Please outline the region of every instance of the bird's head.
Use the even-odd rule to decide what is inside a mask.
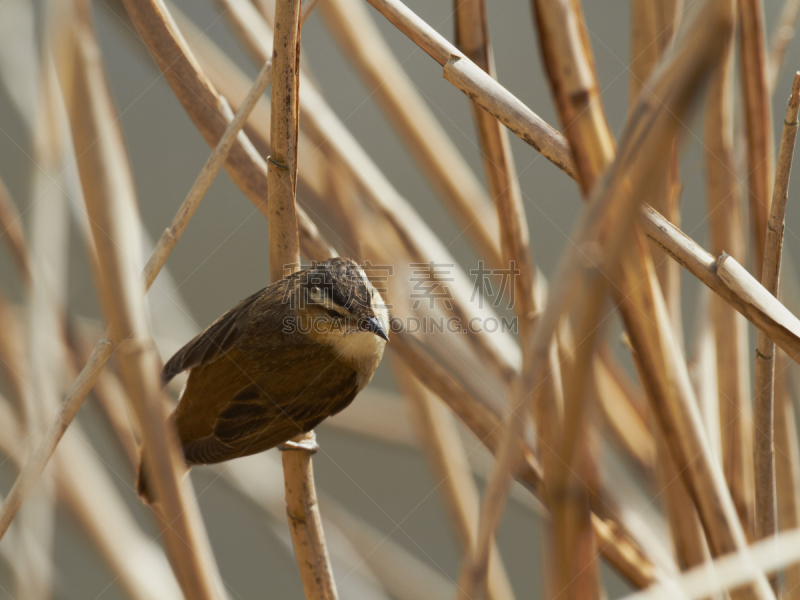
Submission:
[[[343,353],[368,353],[379,347],[380,351],[388,339],[389,323],[388,311],[380,294],[369,281],[362,268],[354,260],[336,257],[314,265],[300,272],[298,290],[300,294],[298,313],[303,320],[311,323],[310,335],[322,342],[333,346]]]

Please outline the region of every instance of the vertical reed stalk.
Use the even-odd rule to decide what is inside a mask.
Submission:
[[[756,276],[759,280],[764,259],[765,239],[770,211],[773,176],[773,146],[771,105],[767,87],[768,69],[765,40],[763,8],[761,0],[738,0],[739,14],[738,22],[740,34],[742,78],[746,123],[748,178],[748,194],[751,216],[751,224],[755,241],[753,259]]]
[[[779,530],[783,532],[800,528],[800,478],[797,473],[800,462],[800,446],[798,439],[794,406],[788,383],[792,366],[784,352],[778,352],[776,359],[775,392],[774,444],[775,448],[775,472],[777,499],[777,519]],[[787,600],[798,600],[800,596],[800,563],[793,563],[784,568],[784,579],[783,598]]]
[[[775,503],[776,499],[775,477],[774,414],[775,344],[760,330],[755,357],[753,438],[754,442],[754,461],[756,482],[755,493],[756,524],[755,531],[757,539],[763,539],[776,533]],[[800,108],[800,71],[795,77],[786,112],[778,158],[769,220],[767,225],[762,273],[762,285],[777,298],[780,284],[781,259],[790,173],[798,127],[798,112]],[[772,579],[773,587],[778,594],[779,582],[777,574]]]
[[[272,153],[268,159],[269,205],[270,278],[276,281],[300,269],[299,243],[296,210],[297,143],[299,114],[300,0],[277,0],[275,17],[271,127]],[[336,600],[338,596],[333,578],[318,505],[312,466],[311,452],[303,449],[282,452],[288,521],[305,594],[308,600]],[[295,437],[294,442],[314,443],[314,431]]]
[[[717,369],[716,376],[719,399],[719,417],[722,447],[722,462],[727,482],[741,521],[748,534],[752,538],[754,513],[750,384],[746,322],[718,296],[711,298],[711,314],[716,344]],[[711,252],[716,256],[726,252],[743,263],[745,259],[746,245],[743,218],[739,195],[739,182],[735,172],[735,161],[733,149],[733,101],[734,39],[733,35],[727,40],[721,62],[712,75],[707,101],[705,132],[708,208]],[[736,5],[731,1],[731,11],[735,15]]]

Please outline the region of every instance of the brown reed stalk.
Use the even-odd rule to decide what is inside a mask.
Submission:
[[[639,263],[628,263],[628,281],[637,281],[638,288],[623,290],[631,295],[624,299],[622,305],[648,307],[641,303],[649,293],[657,301],[648,305],[656,310],[657,329],[652,321],[640,319],[647,313],[640,309],[624,312],[629,331],[637,351],[637,359],[645,361],[648,390],[653,396],[655,407],[680,470],[684,472],[698,506],[715,553],[744,548],[746,543],[735,514],[722,478],[710,456],[700,429],[699,418],[683,360],[670,335],[671,330],[663,312],[663,302],[657,303],[660,295],[648,289],[658,283],[646,274],[636,273]],[[674,69],[670,78],[670,68],[665,65],[651,88],[653,96],[666,103],[675,89],[676,73],[694,73],[679,83],[687,86],[692,80],[696,85],[706,73],[702,69],[713,66],[713,59],[704,67],[697,62],[697,56],[707,56],[705,51],[696,52],[703,44],[718,44],[730,30],[730,23],[722,6],[713,3],[706,6],[706,13],[699,16],[681,48],[668,64]],[[554,293],[557,302],[565,302],[572,287],[556,288],[564,296]],[[554,324],[543,317],[536,334],[547,335],[546,325],[553,328]],[[769,590],[760,584],[756,595],[769,597]],[[707,28],[709,23],[715,23],[717,35],[709,37]],[[681,392],[673,396],[660,396],[669,389]],[[663,377],[677,377],[676,383],[667,383]],[[552,312],[557,316],[564,307],[560,306]],[[650,361],[665,361],[663,368]],[[645,252],[644,243],[639,243],[639,252]],[[625,227],[614,227],[615,232],[625,231]],[[636,131],[632,124],[627,136]],[[634,110],[634,116],[645,118]],[[644,286],[638,285],[641,281],[649,282]],[[640,192],[639,187],[634,184],[632,188]],[[660,336],[665,336],[664,341],[657,341]],[[603,181],[608,185],[609,174]],[[690,463],[688,457],[696,457]]]
[[[800,321],[780,302],[769,294],[763,286],[751,276],[738,276],[738,272],[727,282],[723,280],[719,272],[719,264],[726,255],[715,258],[690,238],[651,208],[645,207],[648,218],[642,222],[643,228],[651,239],[655,240],[663,250],[718,295],[724,299],[759,329],[765,331],[770,338],[796,362],[800,359]]]
[[[478,533],[479,496],[465,450],[451,413],[439,403],[430,391],[418,381],[411,370],[400,361],[392,361],[397,381],[409,401],[412,419],[416,426],[421,444],[428,455],[442,490],[442,495],[459,542],[466,553],[474,546]],[[486,591],[487,600],[514,599],[514,594],[497,547],[493,545],[490,550]]]
[[[774,433],[776,493],[777,497],[777,519],[779,530],[784,532],[800,528],[800,481],[797,468],[800,463],[800,447],[796,425],[795,412],[788,381],[791,364],[783,352],[778,352],[776,359],[776,368],[774,389],[775,405]],[[783,596],[786,600],[797,600],[800,596],[800,562],[785,566]]]
[[[758,331],[755,365],[753,415],[754,463],[756,480],[755,495],[756,522],[755,532],[758,540],[774,535],[776,528],[775,503],[776,499],[775,478],[775,453],[773,429],[774,410],[775,345],[764,332]],[[800,108],[800,71],[795,76],[786,112],[773,189],[773,194],[765,241],[764,260],[762,271],[762,286],[777,298],[780,284],[781,259],[790,173],[798,127],[798,112]],[[776,575],[773,581],[773,588],[777,591],[779,583]]]
[[[640,152],[631,150],[639,143],[650,143],[658,147],[658,133],[666,133],[663,129],[657,129],[658,120],[651,121],[652,117],[648,113],[658,114],[664,107],[644,104],[638,111],[633,113],[637,118],[629,127],[628,136],[624,145],[625,150],[614,164],[612,173],[602,180],[602,184],[592,193],[607,204],[593,202],[584,216],[574,237],[576,242],[573,248],[604,248],[604,252],[593,250],[592,263],[596,265],[601,255],[606,261],[621,249],[615,245],[621,243],[621,235],[614,239],[596,238],[590,237],[594,235],[606,236],[606,232],[624,232],[628,228],[614,221],[632,218],[629,210],[641,196],[625,190],[640,188],[635,184],[642,183],[638,178],[629,183],[627,178],[642,177],[644,168],[641,163],[632,164],[633,154],[654,158],[647,152]],[[535,347],[540,361],[546,353],[544,344],[552,334],[561,314],[568,309],[582,278],[603,268],[597,265],[588,272],[589,266],[584,263],[579,250],[573,250],[563,264],[560,271],[561,278],[551,293],[547,308],[534,333]],[[696,56],[687,50],[673,59],[672,70],[662,71],[662,80],[656,83],[654,95],[666,104],[673,103],[671,110],[684,108],[688,96],[679,96],[678,88],[688,94],[703,76],[705,67],[696,61]],[[581,295],[597,302],[596,294],[600,292],[603,280],[597,277],[598,282],[595,294],[587,295],[585,288]],[[515,430],[504,435],[504,444],[510,447],[518,434]],[[588,168],[599,155],[587,152],[582,162]],[[706,34],[701,35],[697,26],[695,42],[709,43],[710,37]],[[500,459],[496,470],[507,469],[512,460],[505,463]],[[596,240],[597,245],[583,246],[589,240]],[[672,115],[666,118],[660,113],[667,124],[671,123]],[[723,28],[725,20],[718,20],[718,25]],[[661,127],[670,127],[661,121]],[[605,214],[603,209],[614,211]],[[535,371],[535,365],[530,365],[530,369]],[[581,339],[580,333],[576,333],[576,338]],[[492,494],[491,485],[487,494]]]
[[[271,80],[271,62],[266,62],[248,96],[234,117],[224,99],[221,105],[225,118],[229,123],[218,144],[212,152],[169,226],[164,232],[152,252],[144,269],[144,293],[149,290],[216,175],[225,161],[229,151],[258,99]],[[61,439],[82,405],[88,393],[96,382],[113,351],[107,331],[105,338],[100,341],[89,358],[68,395],[58,408],[53,423],[34,453],[21,471],[6,499],[0,507],[0,539],[4,534],[25,498],[38,480]]]
[[[545,484],[548,496],[558,500],[551,502],[553,521],[549,538],[552,551],[549,587],[549,597],[561,594],[589,598],[602,596],[598,563],[595,558],[588,501],[582,478],[586,477],[587,447],[575,444],[586,436],[577,434],[584,428],[581,406],[593,352],[596,328],[588,322],[596,323],[603,305],[604,286],[600,284],[587,312],[578,317],[580,327],[591,333],[588,338],[578,336],[579,344],[571,350],[573,363],[564,369],[570,374],[564,379],[563,408],[554,404],[561,393],[544,393],[536,402],[545,471]],[[579,6],[538,1],[534,6],[545,66],[552,84],[580,181],[584,182],[584,193],[591,188],[593,176],[613,158],[614,145],[606,125],[593,76],[593,62],[587,50]],[[505,489],[509,486],[498,475],[490,479],[482,514],[482,524],[491,531],[495,529],[503,510]],[[526,390],[531,386],[525,386],[510,405],[512,418],[517,414]],[[560,372],[550,365],[540,375],[546,386]],[[530,348],[523,350],[523,369],[531,368],[530,357],[525,357]],[[543,352],[542,356],[555,356],[551,350]],[[592,296],[595,290],[590,283],[588,295]],[[563,421],[560,428],[556,417],[560,414]],[[480,546],[475,557],[480,557]]]
[[[359,72],[366,85],[388,117],[398,135],[408,147],[410,154],[448,207],[457,222],[490,266],[502,266],[497,219],[489,209],[489,200],[479,181],[394,56],[361,0],[331,0],[322,4],[320,9],[329,29]],[[489,181],[489,191],[492,198],[497,197]]]
[[[272,89],[271,136],[272,152],[268,159],[270,277],[272,281],[277,281],[300,269],[299,243],[296,211],[297,149],[299,114],[300,0],[278,0],[276,5],[273,62],[274,75]],[[306,599],[336,600],[338,596],[332,573],[318,506],[312,466],[311,452],[304,448],[282,452],[288,522]],[[298,443],[314,443],[314,431],[293,438]]]
[[[664,53],[670,48],[681,17],[677,1],[671,0],[652,2],[633,0],[631,4],[631,65],[629,83],[629,107],[633,106],[642,87],[658,64]],[[677,140],[671,140],[672,148],[672,155],[670,159],[670,168],[665,172],[662,184],[655,187],[653,196],[648,200],[651,205],[674,224],[680,227],[680,207],[681,185],[679,175],[679,158]],[[656,271],[678,339],[683,341],[683,331],[681,313],[680,267],[676,262],[663,259],[656,261]]]
[[[741,521],[751,538],[753,530],[754,512],[750,385],[746,322],[720,296],[714,295],[711,300],[711,313],[716,344],[718,400],[722,450],[722,462],[727,482]],[[705,125],[705,162],[707,173],[707,199],[711,251],[715,256],[726,252],[743,263],[745,259],[746,243],[733,148],[733,116],[734,36],[727,40],[721,62],[712,75],[707,101]],[[732,0],[731,9],[735,15],[736,5]]]
[[[507,132],[496,119],[471,102],[473,117],[476,123],[483,156],[483,163],[490,193],[495,203],[500,225],[503,268],[514,272],[514,308],[519,318],[523,366],[528,360],[526,356],[533,320],[538,312],[535,271],[530,254],[527,221]],[[465,561],[459,587],[461,597],[469,597],[486,582],[487,592],[491,585],[491,550],[494,546],[493,539],[502,510],[491,504],[492,500],[500,500],[500,496],[496,495],[484,503],[479,529]],[[478,0],[455,0],[456,28],[456,40],[460,49],[490,76],[494,76],[494,59],[490,44],[485,2]],[[547,431],[559,431],[563,416],[560,372],[557,363],[557,353],[553,347],[547,369],[548,374],[541,403],[544,408],[544,416],[536,421],[542,439],[548,439]],[[545,443],[542,455],[547,475],[547,464],[553,456]],[[510,387],[519,393],[517,386],[525,385],[521,379]]]
[[[127,257],[137,255],[138,247],[129,225],[135,218],[135,194],[115,111],[106,86],[87,6],[83,5],[73,14],[66,17],[73,19],[58,52],[61,62],[58,69],[70,123],[78,166],[100,267],[100,278],[97,282],[98,294],[103,311],[110,324],[111,338],[117,347],[120,369],[143,435],[145,459],[161,504],[162,515],[168,524],[165,534],[165,541],[184,594],[194,598],[215,598],[220,594],[213,557],[190,486],[179,482],[179,474],[184,468],[175,434],[167,426],[166,406],[159,390],[157,358],[151,340],[142,329],[146,320],[142,300],[143,288],[139,275]]]
[[[764,257],[765,239],[770,211],[770,201],[772,196],[773,162],[772,114],[767,85],[768,73],[762,0],[738,0],[739,16],[738,21],[740,34],[742,81],[746,122],[748,178],[748,196],[754,240],[754,265],[756,277],[760,279]]]
[[[767,75],[767,86],[769,97],[773,97],[781,67],[784,62],[786,51],[795,33],[795,29],[798,17],[800,17],[800,4],[794,0],[785,0],[780,16],[772,35],[772,43],[768,54]]]

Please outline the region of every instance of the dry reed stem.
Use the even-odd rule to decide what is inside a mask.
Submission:
[[[473,102],[470,102],[482,153],[482,160],[490,197],[495,205],[499,224],[501,254],[500,268],[506,269],[512,266],[520,272],[514,277],[515,293],[515,311],[520,317],[523,325],[529,323],[538,310],[536,305],[535,280],[536,275],[530,253],[528,228],[518,179],[507,132],[498,121],[489,115]],[[489,34],[485,0],[454,0],[456,26],[456,43],[460,50],[490,76],[495,77],[494,61]],[[523,330],[521,335],[526,336],[528,332]]]
[[[519,315],[523,366],[528,361],[526,356],[533,320],[538,312],[535,272],[530,253],[527,222],[507,132],[496,119],[471,102],[482,150],[484,167],[491,196],[495,203],[500,225],[503,268],[515,270],[514,285],[515,312]],[[470,546],[463,566],[459,591],[460,596],[469,598],[486,583],[487,594],[491,593],[493,537],[497,527],[496,519],[503,513],[491,505],[492,499],[487,499],[482,508],[482,517],[475,538]],[[481,0],[455,0],[457,44],[463,52],[490,76],[494,76],[494,61],[489,38],[485,2]],[[541,433],[546,434],[548,427],[559,431],[561,385],[556,349],[548,355],[552,358],[547,367],[548,378],[543,388],[542,404],[547,407],[548,419],[537,419],[536,423]],[[520,394],[518,387],[525,383],[521,372],[511,389]],[[546,462],[552,454],[545,451],[542,456]],[[496,494],[494,500],[501,500]]]
[[[143,284],[131,258],[137,256],[139,248],[129,223],[135,222],[135,192],[115,111],[105,83],[97,45],[94,39],[86,5],[75,16],[58,56],[63,61],[59,66],[59,74],[67,108],[87,210],[90,216],[100,271],[97,287],[101,306],[110,326],[112,341],[117,345],[120,369],[143,434],[144,456],[158,496],[161,500],[163,515],[169,525],[165,533],[165,541],[184,594],[193,598],[216,598],[220,595],[213,556],[188,482],[179,483],[179,474],[184,468],[175,433],[167,427],[166,406],[159,389],[158,362],[152,342],[142,329],[146,320],[143,303]]]
[[[754,240],[754,261],[756,277],[760,279],[764,257],[765,239],[770,211],[771,189],[773,179],[772,118],[770,100],[767,87],[768,69],[765,41],[762,0],[738,0],[742,72],[742,78],[746,123],[748,172],[748,196]]]
[[[549,464],[545,461],[545,479],[548,496],[552,498],[553,522],[550,543],[552,550],[552,568],[549,597],[565,594],[574,597],[598,598],[604,596],[593,544],[585,481],[588,477],[587,427],[583,411],[587,379],[592,377],[590,367],[606,290],[606,275],[599,270],[586,276],[586,296],[573,315],[573,338],[577,343],[570,348],[571,364],[564,365],[564,414],[561,435],[551,437],[550,444],[554,460]],[[554,2],[547,0],[535,0],[532,5],[544,65],[576,169],[578,182],[585,196],[591,191],[599,175],[614,158],[615,144],[606,120],[580,2]]]
[[[655,240],[664,251],[749,320],[757,329],[762,330],[797,363],[800,359],[800,321],[786,307],[773,297],[771,300],[764,296],[772,296],[753,277],[748,275],[746,285],[733,283],[730,287],[720,276],[718,264],[726,255],[716,259],[680,230],[651,208],[645,207],[646,219],[642,219],[641,224],[649,237]]]
[[[415,425],[420,443],[426,451],[441,489],[447,511],[460,544],[466,555],[471,550],[478,535],[479,493],[474,481],[468,458],[451,413],[447,408],[439,403],[428,389],[417,380],[412,371],[400,361],[393,361],[396,380],[408,399],[412,420]],[[514,599],[513,591],[496,545],[491,545],[487,583],[487,600]]]
[[[718,405],[722,447],[722,463],[728,485],[741,520],[751,538],[753,530],[754,507],[752,447],[749,355],[746,322],[718,294],[711,298],[711,315],[716,343],[717,366],[715,375],[719,396]],[[733,147],[733,113],[734,39],[732,34],[727,41],[720,64],[712,75],[708,96],[704,131],[707,180],[707,202],[711,252],[717,256],[725,252],[744,263],[746,251],[746,242]],[[735,11],[735,5],[732,1],[730,10]]]
[[[94,386],[113,351],[113,345],[106,339],[102,339],[96,346],[66,398],[59,406],[51,426],[35,451],[21,471],[6,499],[0,508],[0,539],[4,534],[23,501],[38,480],[61,439],[83,403],[88,393]],[[225,160],[228,152],[254,106],[271,79],[271,63],[267,62],[246,99],[231,122],[230,109],[223,100],[221,106],[226,118],[230,122],[219,142],[211,154],[170,224],[153,250],[144,269],[144,292],[148,291],[186,227],[193,214]]]
[[[300,270],[299,242],[296,210],[297,146],[299,114],[300,0],[277,0],[275,16],[275,36],[274,40],[271,127],[272,152],[268,159],[270,277],[273,282]],[[337,600],[338,594],[334,582],[318,505],[310,452],[298,449],[282,452],[287,515],[297,563],[306,599]],[[313,431],[294,437],[294,442],[313,441],[315,437]]]
[[[537,150],[572,177],[573,171],[568,145],[551,127],[464,55],[421,19],[398,0],[368,0],[372,5],[401,31],[444,67],[444,77]]]
[[[648,105],[645,97],[630,124],[620,154],[611,171],[593,191],[594,200],[584,214],[573,237],[572,250],[565,256],[559,269],[559,277],[534,334],[534,364],[524,365],[528,374],[538,379],[541,362],[547,355],[549,343],[562,316],[575,300],[577,289],[585,296],[584,281],[592,281],[596,288],[587,300],[596,302],[603,289],[605,278],[598,275],[611,268],[626,239],[618,233],[632,229],[626,223],[633,223],[635,208],[642,195],[631,192],[646,183],[645,173],[664,153],[658,142],[676,126],[673,113],[681,114],[712,61],[706,64],[697,61],[696,56],[711,56],[718,40],[700,27],[695,28],[693,41],[701,47],[709,44],[709,52],[702,51],[695,54],[688,50],[678,55],[661,74],[661,78],[655,82],[653,96],[659,100]],[[520,420],[511,419],[505,432],[495,473],[507,472],[516,459],[512,447],[518,443],[521,427]],[[506,482],[498,475],[487,489],[486,496],[491,497]],[[586,153],[583,164],[589,169],[595,155]],[[590,332],[581,329],[575,338],[582,339]],[[725,20],[712,21],[724,32]],[[593,317],[591,311],[586,313],[586,326]],[[640,163],[633,160],[638,156],[643,159]],[[713,14],[704,16],[710,21]]]
[[[679,470],[683,475],[697,505],[715,554],[745,549],[746,542],[722,476],[711,456],[705,440],[683,357],[674,339],[656,279],[652,275],[652,265],[647,258],[644,240],[637,238],[638,251],[645,261],[623,261],[624,284],[623,314],[646,379],[647,388]],[[652,86],[652,95],[661,107],[688,102],[687,96],[680,99],[673,95],[699,83],[713,64],[731,25],[722,4],[710,2],[692,26],[681,47],[662,68]],[[655,133],[670,134],[657,120],[646,125],[649,141],[658,140]],[[744,592],[760,597],[770,597],[771,593],[764,580],[759,580],[757,587]],[[536,334],[547,335],[547,329],[554,327],[546,311]],[[566,286],[553,295],[559,304],[567,299],[574,288]],[[632,125],[625,143],[630,143],[632,134],[643,134]],[[631,184],[637,196],[642,192],[637,182]],[[698,57],[706,57],[709,61],[704,64],[698,62]],[[557,316],[562,309],[560,305],[551,312]],[[614,227],[610,231],[626,231],[625,227]],[[644,119],[644,114],[633,112],[634,116]],[[666,121],[676,127],[671,115]],[[714,34],[709,33],[708,26],[714,27]],[[635,206],[635,198],[627,201]],[[614,167],[620,168],[618,159]],[[603,180],[606,185],[610,175]]]
[[[779,530],[783,532],[800,528],[800,484],[797,467],[800,463],[800,446],[797,432],[794,408],[788,383],[789,371],[792,366],[784,353],[779,352],[776,358],[775,393],[775,426],[774,430],[777,507],[777,518]],[[800,562],[785,566],[784,575],[784,584],[783,597],[788,600],[797,600],[800,596]]]
[[[408,147],[410,153],[474,245],[480,255],[493,267],[502,265],[497,219],[488,209],[489,201],[479,181],[394,56],[361,0],[331,0],[322,4],[320,9],[329,29],[359,72],[367,87],[387,115],[397,134]],[[489,190],[492,198],[496,197],[489,182]]]
[[[0,178],[0,238],[4,238],[5,243],[7,244],[21,276],[24,282],[28,284],[30,280],[30,269],[21,218],[14,202],[4,182]]]
[[[174,19],[163,4],[156,0],[122,0],[138,33],[182,106],[208,144],[213,147],[217,145],[227,125],[218,94],[197,63],[185,40],[176,27]],[[267,216],[267,165],[246,138],[239,137],[235,140],[225,165],[227,171],[233,181],[261,213]],[[317,228],[302,208],[297,207],[299,235],[304,254],[314,259],[323,259],[336,254],[320,235]]]
[[[232,106],[237,107],[241,105],[253,84],[252,80],[206,35],[185,15],[172,3],[167,4],[180,30],[187,39],[192,39],[192,51],[203,70],[217,90],[220,96],[225,96]],[[328,167],[322,154],[315,151],[314,146],[301,129],[298,139],[298,163],[304,167],[298,171],[298,183],[319,198],[324,197],[328,191]],[[264,155],[269,155],[270,102],[268,97],[262,96],[256,103],[252,115],[245,127],[254,146]],[[264,44],[263,39],[272,37],[271,30],[265,27],[257,27],[258,21],[251,21],[251,25],[259,43],[259,56],[270,60],[268,47]],[[301,249],[312,249],[315,256],[326,255],[331,256],[331,250],[313,250],[320,243],[304,239],[304,232],[302,226],[299,233],[301,240]],[[238,12],[243,4],[236,2],[228,10]]]
[[[800,3],[795,0],[785,0],[778,22],[771,37],[772,43],[768,57],[767,87],[770,99],[773,96],[782,64],[785,58],[785,54],[790,42],[794,36],[797,20],[800,15]]]
[[[773,535],[776,530],[775,499],[775,451],[773,437],[775,360],[775,345],[763,331],[758,331],[755,365],[753,413],[754,464],[756,481],[755,494],[756,523],[755,532],[758,540]],[[762,273],[762,286],[776,298],[779,290],[786,208],[791,167],[798,126],[798,112],[800,108],[800,71],[795,77],[786,112],[775,177],[769,221],[767,225]],[[777,577],[773,582],[773,587],[777,589],[778,583]]]
[[[642,87],[658,64],[661,57],[671,45],[679,17],[678,8],[673,0],[654,2],[635,0],[631,4],[631,62],[629,84],[629,106],[632,107]],[[679,177],[679,158],[677,140],[672,140],[672,155],[670,159],[670,168],[665,172],[663,183],[655,188],[650,204],[675,225],[680,226],[680,205],[681,185]],[[673,261],[663,259],[656,262],[656,271],[678,339],[683,341],[683,331],[681,313],[680,275],[680,266]]]
[[[326,529],[331,525],[340,531],[360,555],[370,570],[374,572],[386,590],[397,600],[416,600],[420,598],[442,600],[452,597],[452,584],[439,572],[392,540],[390,536],[377,530],[339,505],[331,498],[323,497],[326,508],[324,524]],[[269,483],[279,476],[277,463],[269,459],[269,455],[261,455],[257,469],[253,458],[243,461],[235,461],[226,466],[221,476],[239,493],[275,519],[283,519],[285,509],[283,498]]]
[[[752,544],[747,555],[741,553],[733,554],[719,558],[653,586],[648,589],[625,596],[622,600],[665,600],[705,598],[723,592],[730,591],[758,580],[764,571],[772,572],[783,568],[790,564],[800,561],[800,530],[796,529],[783,533],[779,533],[775,538],[763,540]]]

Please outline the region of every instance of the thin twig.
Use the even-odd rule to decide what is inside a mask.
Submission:
[[[775,452],[773,435],[775,359],[775,344],[763,331],[759,331],[755,361],[753,416],[754,462],[756,482],[755,493],[756,524],[755,531],[758,540],[774,535],[776,529],[775,502]],[[790,173],[798,127],[798,112],[800,108],[800,73],[796,73],[786,112],[773,189],[772,203],[766,233],[762,281],[764,288],[776,297],[778,296],[786,210]],[[777,590],[778,582],[776,575],[772,586]]]

